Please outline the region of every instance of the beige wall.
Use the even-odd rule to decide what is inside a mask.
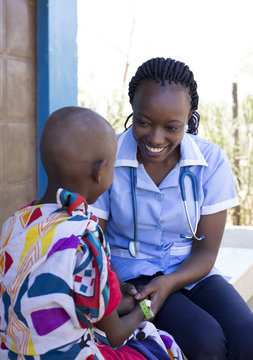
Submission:
[[[36,139],[37,135],[36,100],[36,0],[0,0],[0,224],[18,208],[33,200],[36,196],[36,164],[37,160]]]

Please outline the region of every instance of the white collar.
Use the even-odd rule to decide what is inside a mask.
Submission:
[[[137,144],[132,132],[132,127],[118,136],[118,145],[117,158],[115,163],[115,167],[125,166],[138,167],[138,161],[136,157],[137,149]],[[197,136],[185,133],[183,138],[180,144],[180,156],[179,167],[196,165],[208,166],[208,165],[197,144],[193,139]]]

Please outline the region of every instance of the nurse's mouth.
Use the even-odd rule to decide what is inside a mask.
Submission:
[[[156,154],[157,154],[161,152],[165,149],[165,147],[159,148],[157,148],[151,147],[145,144],[146,149],[151,153]]]

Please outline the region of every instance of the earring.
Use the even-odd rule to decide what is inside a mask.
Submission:
[[[198,112],[196,111],[194,111],[192,115],[192,117],[194,124],[197,124],[197,127],[200,119],[200,116]]]
[[[187,132],[189,128],[188,125],[189,124],[185,124],[184,128],[184,132]]]

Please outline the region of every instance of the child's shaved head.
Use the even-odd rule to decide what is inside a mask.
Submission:
[[[62,187],[67,190],[77,192],[86,197],[87,202],[92,202],[109,186],[108,182],[112,181],[113,164],[115,159],[117,144],[116,135],[110,124],[101,116],[93,110],[81,107],[66,107],[58,110],[51,114],[45,123],[41,138],[40,149],[42,162],[48,177],[48,187],[45,195],[51,193],[55,195],[57,188]]]

